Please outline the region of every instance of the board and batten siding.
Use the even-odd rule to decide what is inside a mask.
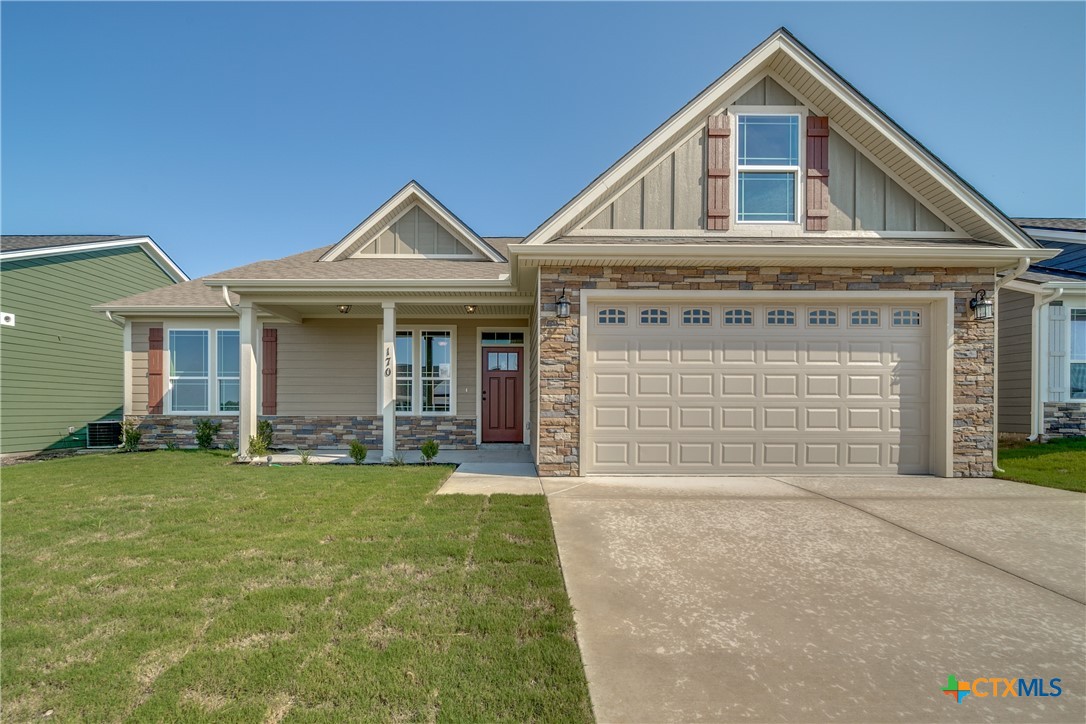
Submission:
[[[628,188],[589,219],[581,228],[586,230],[706,230],[706,129],[702,130],[661,159]],[[948,227],[909,192],[898,184],[831,127],[829,139],[829,186],[830,206],[829,231],[859,230],[874,231],[948,231]],[[771,78],[765,77],[727,106],[796,106],[800,103],[785,89]],[[731,234],[742,236],[742,225],[733,224]]]
[[[1033,339],[1032,313],[1034,300],[1033,295],[1003,288],[998,294],[998,307],[996,314],[998,321],[998,422],[1000,433],[1014,433],[1029,434],[1031,430],[1031,386]]]
[[[473,254],[472,250],[465,246],[436,220],[423,210],[417,207],[411,209],[373,240],[352,255],[362,257],[373,255],[408,254],[433,255],[460,255],[469,256]]]
[[[121,418],[123,403],[123,330],[90,307],[119,298],[172,284],[173,280],[138,246],[0,262],[0,308],[15,315],[16,326],[0,328],[0,453],[85,447],[87,422]]]

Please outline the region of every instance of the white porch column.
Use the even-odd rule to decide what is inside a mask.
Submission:
[[[248,447],[250,437],[257,433],[258,388],[259,372],[257,358],[257,350],[260,343],[260,326],[257,320],[257,312],[251,302],[241,302],[240,307],[240,398],[239,421],[239,442],[238,447],[240,459],[249,460]]]
[[[383,433],[382,460],[388,463],[396,454],[395,416],[396,366],[395,351],[396,325],[395,302],[382,302],[383,312],[382,395]]]

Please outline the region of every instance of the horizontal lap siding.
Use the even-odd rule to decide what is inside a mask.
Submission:
[[[123,331],[100,313],[91,311],[91,306],[169,284],[173,281],[138,247],[102,251],[6,262],[0,268],[0,308],[16,315],[16,326],[0,329],[0,407],[2,411],[0,451],[8,452],[37,450],[54,447],[84,447],[86,422],[119,417],[123,401]],[[74,434],[67,433],[70,426],[77,430]]]
[[[1009,290],[1001,290],[998,296],[997,318],[999,323],[998,336],[998,388],[999,396],[998,407],[1000,432],[1029,434],[1031,429],[1032,320],[1033,295]]]

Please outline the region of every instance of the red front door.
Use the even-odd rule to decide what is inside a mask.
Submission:
[[[523,349],[510,347],[482,347],[482,442],[523,442]]]

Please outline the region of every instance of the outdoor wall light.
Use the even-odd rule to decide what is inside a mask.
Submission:
[[[472,314],[476,313],[477,309],[477,305],[471,304],[467,304],[463,306],[467,314]]]
[[[970,309],[973,311],[974,319],[980,321],[992,319],[994,315],[994,305],[992,301],[986,298],[987,296],[986,290],[981,289],[976,292],[974,298],[969,301]]]
[[[352,306],[348,304],[342,304],[337,307],[338,311],[342,314],[346,314],[350,312]]]
[[[566,294],[566,289],[564,288],[561,296],[557,300],[557,318],[567,319],[570,315],[570,302]]]

